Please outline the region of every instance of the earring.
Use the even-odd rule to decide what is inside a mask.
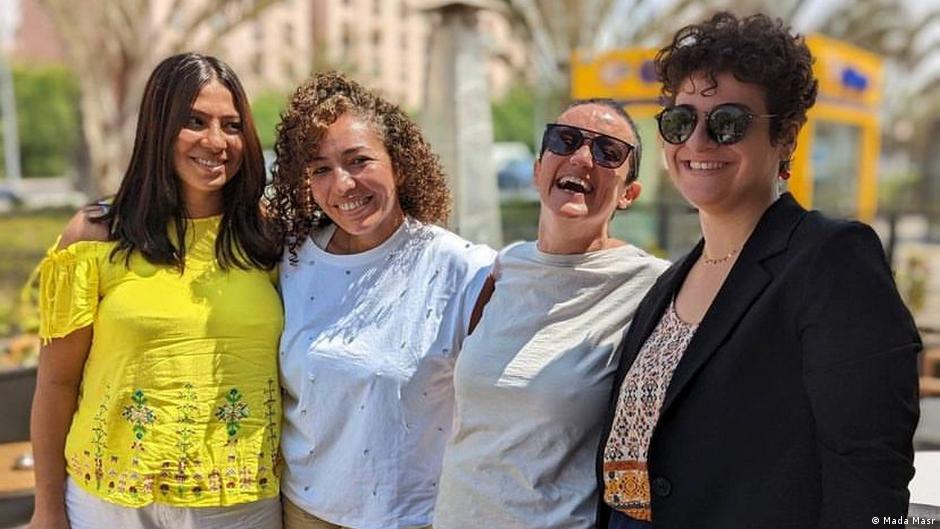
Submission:
[[[791,177],[790,168],[791,163],[792,159],[788,159],[780,162],[778,170],[778,177],[782,180],[786,181]]]

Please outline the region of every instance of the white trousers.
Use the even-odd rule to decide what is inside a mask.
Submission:
[[[282,529],[280,498],[269,498],[249,503],[225,507],[181,507],[155,503],[139,508],[127,507],[108,502],[86,492],[68,477],[65,497],[66,509],[71,529],[100,529],[104,528],[119,529]]]

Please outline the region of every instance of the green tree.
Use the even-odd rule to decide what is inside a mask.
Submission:
[[[270,91],[266,91],[257,96],[252,102],[252,113],[261,143],[263,149],[273,149],[276,137],[276,127],[280,120],[280,115],[287,103],[287,98],[285,94],[278,92]]]
[[[532,89],[521,84],[517,84],[511,88],[503,98],[491,105],[494,136],[494,141],[515,141],[527,143],[531,151],[535,151],[534,113],[535,101]]]
[[[24,176],[58,176],[67,171],[76,152],[80,130],[78,107],[78,86],[75,78],[65,67],[55,66],[32,67],[20,65],[14,67],[13,72],[18,121],[21,162]],[[0,171],[3,166],[2,161],[3,153],[0,151]]]

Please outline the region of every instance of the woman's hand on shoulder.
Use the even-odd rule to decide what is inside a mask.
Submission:
[[[84,241],[107,241],[109,237],[109,232],[108,225],[104,222],[97,222],[94,220],[101,216],[104,212],[101,206],[93,205],[82,208],[74,215],[67,225],[62,235],[57,249],[64,249],[74,243]]]

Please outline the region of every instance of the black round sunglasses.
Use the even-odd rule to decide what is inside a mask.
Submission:
[[[756,114],[752,112],[744,105],[737,103],[723,103],[704,113],[707,134],[716,143],[720,145],[731,145],[742,140],[754,118],[771,118],[777,116],[773,114]],[[667,142],[673,144],[681,144],[687,141],[693,133],[698,123],[698,111],[693,105],[683,104],[664,108],[656,117],[661,137]]]

